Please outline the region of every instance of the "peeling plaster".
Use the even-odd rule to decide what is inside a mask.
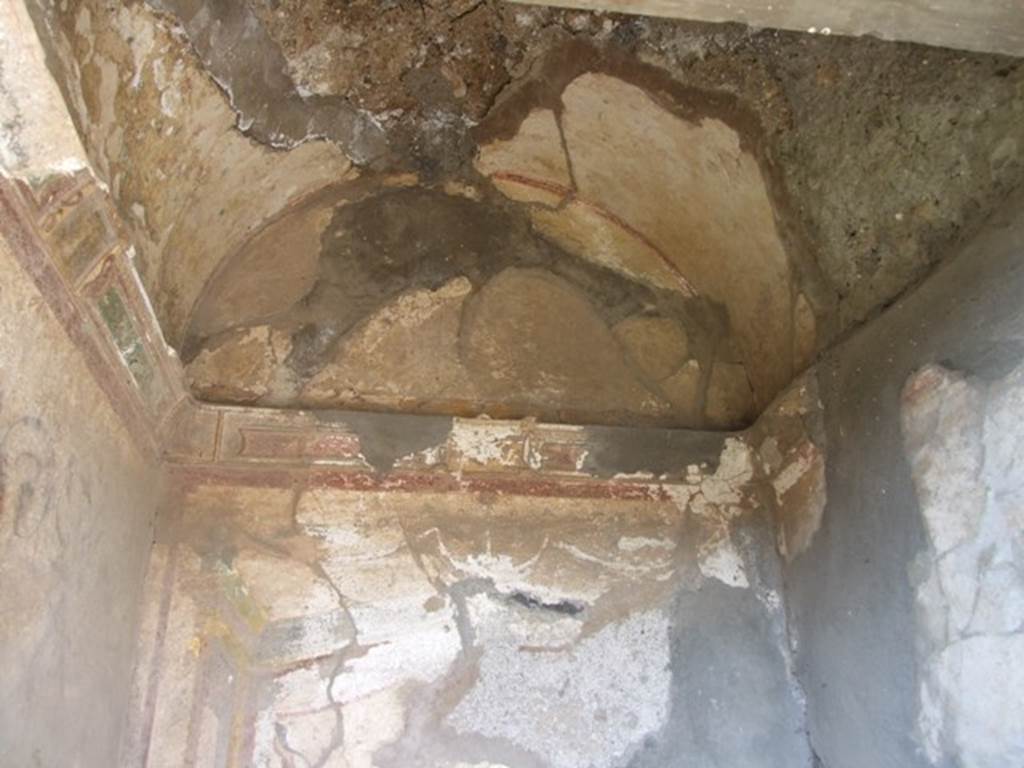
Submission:
[[[1024,401],[1024,368],[1018,368],[990,386],[934,364],[914,373],[904,387],[901,416],[904,441],[931,546],[914,563],[910,573],[916,583],[920,663],[918,735],[932,764],[941,765],[952,756],[968,768],[995,768],[1024,760],[1024,710],[1019,693],[1024,680],[1024,541],[1013,516],[1024,477],[1016,466],[991,466],[1010,454],[1020,457],[1021,410],[1003,410],[1004,403]],[[1009,505],[993,491],[996,485],[1011,490]]]

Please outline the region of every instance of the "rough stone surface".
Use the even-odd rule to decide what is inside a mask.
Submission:
[[[662,381],[660,386],[668,399],[678,407],[688,407],[699,409],[700,404],[702,377],[701,367],[698,361],[690,359],[679,370]],[[692,417],[695,422],[701,421],[696,417]]]
[[[230,399],[236,402],[250,402],[265,398],[275,389],[273,378],[282,368],[277,364],[284,361],[290,349],[290,339],[266,326],[258,326],[251,328],[234,330],[221,339],[217,347],[203,350],[188,370],[189,385],[198,395],[212,399]]]
[[[958,2],[920,6],[908,0],[899,0],[883,8],[868,0],[852,0],[832,9],[813,0],[796,0],[784,6],[759,2],[732,3],[703,0],[566,0],[558,4],[576,8],[611,11],[716,22],[737,22],[758,27],[775,27],[822,35],[868,35],[889,40],[907,40],[937,47],[1004,53],[1015,56],[1024,56],[1024,23],[1013,7],[997,3],[986,3],[979,6]],[[516,0],[537,5],[541,0]]]
[[[616,325],[613,330],[616,336],[624,346],[628,355],[638,364],[645,375],[656,381],[662,381],[678,371],[687,360],[688,342],[685,330],[667,318],[644,316],[633,316]]]
[[[459,351],[459,332],[464,303],[473,286],[467,279],[460,276],[434,291],[416,290],[403,294],[355,328],[337,348],[333,360],[309,381],[299,396],[299,401],[305,404],[335,404],[339,401],[401,407],[402,401],[472,401],[477,399],[475,388],[468,372],[461,363]]]

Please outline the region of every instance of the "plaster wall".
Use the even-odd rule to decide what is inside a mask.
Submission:
[[[325,410],[310,434],[287,425],[275,434],[266,411],[225,444],[233,412],[184,406],[209,432],[212,458],[233,470],[218,474],[202,464],[175,468],[148,570],[137,653],[132,648],[159,470],[122,425],[82,355],[10,252],[1,254],[0,506],[0,662],[14,673],[0,681],[0,763],[16,765],[111,765],[121,762],[131,765],[219,765],[642,766],[809,766],[844,766],[993,768],[1021,763],[1022,572],[1020,435],[1024,221],[1019,204],[918,291],[829,353],[810,378],[800,379],[747,434],[723,436],[713,461],[691,463],[689,440],[707,447],[708,434],[675,432],[658,453],[659,471],[638,463],[635,477],[589,478],[587,448],[560,470],[573,479],[510,492],[469,484],[458,464],[437,487],[401,488],[392,464],[436,465],[442,445],[374,457],[361,431],[379,431],[385,417],[356,418],[360,441],[327,428],[336,415]],[[221,261],[277,215],[339,181],[357,182],[348,158],[335,146],[314,140],[280,153],[237,132],[246,123],[175,36],[181,30],[137,4],[117,10],[85,2],[41,21],[68,69],[66,92],[93,162],[112,187],[139,247],[141,271],[174,343],[182,339],[192,306]],[[65,124],[32,119],[5,123],[4,164],[30,178],[87,165]],[[362,474],[313,473],[259,454],[271,444],[301,460],[339,465],[338,446],[352,446]],[[0,72],[6,104],[31,104],[42,61],[33,48],[35,69]],[[494,423],[426,421],[462,450],[464,437]],[[184,152],[195,150],[180,189],[166,183]],[[522,147],[524,120],[490,150]],[[604,76],[587,75],[590,91],[629,90]],[[998,166],[1014,167],[1017,143],[1008,135]],[[999,62],[998,77],[1019,90],[1017,69]],[[476,445],[485,459],[506,459],[503,447]],[[126,706],[129,669],[137,656],[134,697]],[[791,364],[799,368],[819,345],[815,340]],[[381,176],[388,190],[413,178]],[[619,456],[637,453],[629,441],[616,444]],[[513,456],[534,470],[526,447]],[[276,191],[257,196],[254,178]],[[73,280],[89,280],[88,258]]]
[[[809,767],[801,698],[790,670],[769,507],[763,504],[751,445],[731,436],[705,462],[682,468],[686,481],[672,484],[621,478],[589,483],[511,481],[502,492],[484,478],[422,488],[386,478],[367,487],[331,470],[295,469],[285,476],[254,469],[180,467],[165,507],[150,567],[137,675],[137,740],[123,760],[126,766],[283,766],[300,765],[558,768],[731,765],[740,768]]]
[[[0,497],[0,764],[7,766],[115,766],[127,705],[143,578],[152,536],[152,524],[159,473],[155,457],[134,442],[71,340],[9,248],[8,240],[0,238]]]
[[[168,342],[179,345],[192,304],[221,259],[238,247],[254,229],[289,203],[334,182],[344,180],[352,169],[348,157],[333,144],[309,140],[291,152],[280,152],[247,139],[239,129],[240,117],[188,48],[177,42],[174,26],[142,4],[107,4],[88,1],[68,4],[29,3],[66,101],[98,177],[105,180],[138,252],[139,271]]]
[[[1021,363],[1024,347],[1024,212],[1018,199],[991,220],[988,229],[907,298],[828,354],[818,369],[828,445],[828,500],[821,524],[806,551],[786,567],[786,597],[798,674],[808,696],[808,725],[813,748],[828,768],[1018,765],[1024,757],[1024,731],[1020,697],[1024,595],[1021,526]]]
[[[141,417],[114,393],[135,397],[128,368],[110,368],[101,348],[109,339],[71,304],[71,284],[102,259],[124,255],[111,249],[114,227],[98,199],[84,153],[50,74],[27,12],[20,3],[6,3],[0,11],[0,332],[0,766],[115,766],[126,716],[142,584],[152,537],[152,521],[161,473],[152,436],[140,429]]]

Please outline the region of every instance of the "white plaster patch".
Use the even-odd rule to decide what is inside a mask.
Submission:
[[[801,480],[814,463],[814,453],[802,451],[797,453],[794,459],[783,467],[772,480],[772,484],[775,491],[777,500],[781,503],[783,495]]]
[[[688,508],[690,502],[697,490],[691,485],[668,484],[663,486],[663,490],[679,511],[685,512]]]
[[[676,548],[676,543],[670,539],[659,539],[648,537],[623,536],[618,540],[617,545],[619,549],[628,552],[635,552],[647,549],[661,549],[672,550]]]
[[[1024,402],[1024,367],[986,388],[940,366],[929,366],[913,376],[904,388],[902,419],[904,440],[931,546],[919,555],[913,569],[922,573],[917,585],[918,644],[925,650],[921,662],[918,719],[918,733],[928,758],[936,765],[954,761],[965,768],[999,768],[1024,764],[1024,571],[1021,555],[1021,531],[1012,518],[1016,505],[1004,503],[1024,489],[1024,465],[1005,449],[1020,437],[1012,430],[1023,420],[1018,409]],[[1013,400],[1018,406],[1016,417],[1004,407]]]
[[[778,516],[777,542],[779,551],[789,562],[808,549],[822,521],[827,500],[825,462],[823,454],[810,439],[804,438],[786,454],[788,461],[779,469],[771,480],[777,506]]]
[[[771,612],[778,612],[782,607],[782,598],[777,591],[770,589],[757,590],[757,599]]]
[[[450,440],[457,454],[464,460],[472,461],[482,465],[510,463],[511,458],[508,449],[508,442],[520,434],[521,428],[518,423],[504,422],[491,422],[484,420],[455,419],[451,433]]]
[[[749,485],[754,476],[754,455],[749,445],[743,439],[731,437],[725,440],[716,471],[711,474],[703,473],[699,467],[692,465],[687,468],[687,485],[665,485],[665,490],[678,508],[688,510],[699,518],[705,533],[704,538],[698,546],[698,564],[704,578],[714,578],[731,587],[748,588],[749,583],[743,558],[733,543],[730,530],[733,521],[743,513]]]
[[[498,591],[506,594],[523,593],[545,603],[557,603],[567,600],[593,602],[607,590],[605,579],[597,578],[585,583],[574,583],[561,588],[557,585],[543,583],[532,577],[533,571],[550,542],[546,538],[532,555],[526,558],[514,558],[506,554],[494,553],[490,549],[461,555],[451,552],[446,546],[439,529],[431,529],[423,535],[435,537],[440,552],[459,579],[479,579],[490,580]]]
[[[921,719],[927,752],[932,762],[938,764],[947,753],[955,754],[963,768],[1005,768],[1024,764],[1024,698],[1020,694],[1024,687],[1024,635],[1018,634],[1008,636],[981,635],[967,638],[946,648],[929,663],[922,685]]]
[[[640,470],[639,471],[629,472],[618,472],[613,475],[613,480],[638,481],[651,481],[655,479],[654,473],[650,471]]]
[[[536,648],[559,649],[577,641],[583,628],[583,621],[578,618],[536,608],[512,606],[485,593],[470,595],[466,602],[470,621],[475,633],[475,644],[484,646],[503,642]]]
[[[960,375],[933,366],[924,369],[913,377],[904,394],[903,433],[928,532],[937,553],[942,554],[975,535],[984,507],[984,491],[979,482],[982,459],[982,418],[980,393]]]
[[[554,768],[611,768],[624,762],[644,736],[659,731],[668,716],[670,687],[668,619],[658,611],[635,614],[605,627],[566,651],[537,653],[521,650],[515,642],[495,640],[486,647],[480,663],[479,681],[448,718],[447,722],[459,732],[503,739],[543,757]]]
[[[715,474],[704,476],[700,483],[701,493],[707,502],[717,505],[734,505],[742,502],[744,488],[753,478],[754,470],[752,450],[743,439],[730,437],[726,439]]]
[[[350,612],[357,628],[357,641],[368,651],[347,664],[343,673],[336,678],[330,691],[337,702],[348,703],[385,689],[398,689],[412,682],[431,683],[445,675],[461,650],[461,643],[450,604],[432,612],[425,610],[424,605],[431,595],[424,592],[399,599],[383,600],[377,603],[351,606]]]
[[[180,60],[175,61],[171,71],[167,72],[163,59],[156,58],[153,62],[154,81],[157,88],[160,92],[160,101],[161,111],[165,116],[174,117],[182,106],[182,95],[181,88],[184,81],[184,62]]]
[[[154,25],[147,19],[143,19],[135,9],[129,6],[121,6],[115,18],[115,27],[123,39],[129,41],[133,60],[133,73],[130,84],[133,89],[137,89],[142,85],[146,61],[154,48],[155,38]]]
[[[295,560],[262,556],[246,549],[236,557],[233,566],[240,579],[240,592],[256,606],[271,628],[276,622],[281,638],[265,651],[280,659],[294,660],[319,657],[337,651],[350,641],[352,628],[335,592],[325,580],[319,577],[305,564]]]
[[[744,588],[750,587],[746,573],[743,559],[730,538],[727,537],[723,540],[719,541],[706,552],[702,552],[699,557],[699,567],[702,574],[707,578],[714,578],[731,587]]]
[[[377,768],[380,764],[374,761],[373,755],[381,747],[399,738],[405,725],[405,700],[398,689],[388,689],[343,705],[344,729],[344,762],[340,763],[339,768]],[[325,768],[331,768],[335,763],[329,763]]]
[[[316,667],[303,667],[286,672],[275,679],[272,688],[274,695],[272,703],[257,715],[254,726],[252,759],[255,766],[285,766],[279,757],[282,750],[298,753],[309,764],[322,764],[334,749],[339,720],[335,704],[330,701],[327,692],[328,682]]]
[[[421,464],[427,467],[432,467],[439,464],[443,461],[446,446],[443,443],[429,448],[407,454],[398,459],[395,463],[396,468],[411,464]]]
[[[450,599],[440,594],[409,551],[401,525],[387,513],[387,494],[355,494],[322,489],[304,494],[299,500],[296,517],[298,523],[323,542],[324,551],[320,561],[324,572],[341,594],[356,629],[356,641],[365,653],[349,661],[331,686],[334,700],[345,704],[376,692],[414,682],[432,682],[445,674],[462,649]]]

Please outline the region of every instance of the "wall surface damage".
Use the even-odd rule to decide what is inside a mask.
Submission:
[[[809,735],[814,749],[826,766],[997,766],[1019,761],[1024,742],[1019,710],[1021,575],[1024,558],[1019,525],[1021,474],[1019,383],[1024,334],[1024,220],[1019,199],[1011,199],[987,230],[913,293],[834,350],[816,367],[827,442],[827,500],[820,526],[802,555],[786,565],[785,590],[797,674],[807,694]]]
[[[130,765],[269,765],[450,766],[472,764],[503,766],[659,766],[682,748],[696,760],[742,766],[810,766],[800,692],[791,676],[770,509],[763,508],[754,452],[742,438],[720,438],[715,466],[679,463],[672,483],[638,477],[587,482],[582,471],[543,482],[502,466],[517,460],[504,429],[479,423],[470,439],[465,424],[455,428],[463,460],[478,463],[454,490],[435,489],[399,468],[358,488],[338,470],[300,468],[274,479],[252,467],[220,472],[184,466],[176,472],[178,492],[165,500],[151,566],[137,682],[142,718]]]
[[[138,250],[139,270],[167,338],[189,365],[193,393],[210,402],[288,407],[379,409],[595,423],[742,429],[827,345],[920,279],[954,241],[973,231],[1005,192],[1021,182],[1023,71],[1006,57],[500,3],[278,3],[135,3],[121,7],[85,0],[61,6],[40,3],[34,16],[93,164],[109,185]]]
[[[116,765],[127,712],[141,597],[162,473],[156,439],[142,427],[140,414],[124,414],[116,403],[133,397],[134,385],[118,357],[105,358],[89,339],[104,332],[69,299],[64,278],[89,273],[116,243],[109,203],[91,183],[84,152],[46,66],[29,18],[21,4],[9,2],[0,11],[0,337],[0,670],[0,764],[7,766]],[[106,286],[105,278],[92,273],[91,287]]]
[[[0,593],[0,764],[16,766],[498,768],[1008,768],[1024,761],[1024,518],[1024,164],[1024,66],[1005,56],[497,2],[263,2],[28,2],[0,10]]]

